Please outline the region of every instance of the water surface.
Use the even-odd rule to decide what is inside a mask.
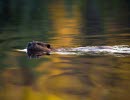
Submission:
[[[29,0],[31,1],[23,0],[11,0],[13,1],[5,0],[1,0],[0,15],[1,13],[0,22],[0,52],[1,50],[0,59],[0,100],[116,100],[129,100],[130,86],[130,33],[129,16],[130,4],[128,0],[121,1],[115,0],[116,1],[111,0],[108,2],[101,0],[97,1],[97,0],[52,0]],[[28,59],[28,58],[25,52],[17,51],[15,50],[22,50],[26,47],[27,43],[33,40],[47,42],[51,44],[55,48],[60,51],[51,54],[50,56],[43,56],[38,59]]]

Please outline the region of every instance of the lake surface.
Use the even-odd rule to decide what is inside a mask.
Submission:
[[[0,10],[1,17],[0,18],[0,52],[1,50],[0,59],[0,100],[129,100],[130,96],[129,94],[130,92],[130,2],[127,0],[122,1],[118,0],[111,0],[107,2],[103,0],[86,0],[44,0],[18,0],[20,1],[14,0],[11,1],[7,0],[1,0],[0,5],[1,5]],[[33,40],[46,42],[51,44],[55,48],[60,51],[54,52],[48,56],[43,56],[38,59],[28,59],[26,52],[19,51],[26,48],[28,42],[33,41]]]

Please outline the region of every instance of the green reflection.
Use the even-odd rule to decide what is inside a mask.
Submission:
[[[130,86],[130,68],[129,57],[100,56],[96,56],[86,55],[82,56],[70,55],[59,55],[53,54],[49,56],[44,56],[40,59],[28,59],[26,53],[15,52],[14,49],[21,49],[26,48],[26,44],[30,41],[37,40],[51,43],[54,47],[54,48],[75,47],[91,45],[130,45],[129,23],[130,19],[129,18],[130,2],[127,0],[108,0],[110,1],[102,0],[0,0],[0,56],[0,100],[71,100],[116,100],[129,100]]]

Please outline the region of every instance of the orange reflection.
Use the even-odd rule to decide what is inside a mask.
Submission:
[[[78,5],[72,5],[71,12],[72,16],[69,17],[69,13],[66,9],[66,7],[63,0],[62,1],[61,0],[57,1],[57,3],[53,3],[49,5],[49,11],[51,15],[52,22],[53,24],[54,31],[57,35],[55,40],[55,36],[52,40],[53,40],[52,42],[57,45],[61,47],[62,46],[73,46],[74,39],[73,35],[75,35],[79,34],[79,28],[81,20],[80,13],[78,9]]]

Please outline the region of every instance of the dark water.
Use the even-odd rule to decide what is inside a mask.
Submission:
[[[0,3],[0,51],[1,51],[0,58],[0,100],[129,100],[130,96],[130,54],[129,56],[130,50],[130,4],[129,0],[109,0],[109,2],[105,0],[43,0],[1,0]],[[51,54],[50,56],[44,56],[39,59],[28,59],[25,52],[19,52],[15,49],[22,49],[26,48],[27,43],[33,40],[42,41],[50,43],[55,48],[61,50],[60,52]],[[95,52],[102,50],[101,46],[112,47],[102,52]]]

